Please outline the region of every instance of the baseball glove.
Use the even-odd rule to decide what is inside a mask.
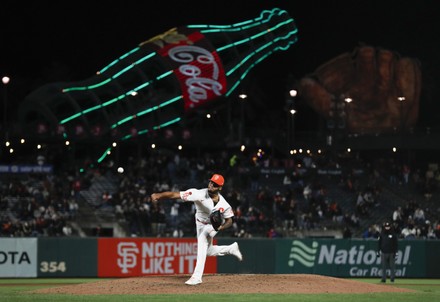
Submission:
[[[299,86],[299,95],[318,113],[327,119],[330,127],[346,127],[348,131],[360,133],[374,133],[378,130],[389,131],[403,126],[410,127],[416,123],[418,117],[421,88],[421,70],[419,60],[407,57],[402,57],[397,53],[389,50],[360,45],[353,53],[345,53],[325,63],[316,69],[314,73],[301,79]],[[352,98],[353,102],[349,104],[344,102],[346,97]],[[400,96],[405,97],[405,102],[399,101]]]
[[[222,224],[223,219],[222,218],[221,214],[219,210],[216,210],[211,213],[209,217],[211,224],[215,230],[216,231],[218,231],[218,229]]]

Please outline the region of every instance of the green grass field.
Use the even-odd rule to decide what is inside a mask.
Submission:
[[[30,291],[41,288],[58,286],[60,284],[74,284],[92,282],[103,279],[80,279],[72,278],[64,279],[61,278],[57,279],[0,279],[0,302],[20,302],[25,301],[34,302],[49,302],[60,301],[64,302],[79,301],[127,302],[154,301],[180,301],[203,302],[226,301],[244,301],[248,302],[261,301],[267,302],[268,301],[282,302],[287,301],[310,302],[314,301],[325,302],[341,302],[341,298],[345,302],[429,302],[440,301],[440,280],[436,279],[399,279],[392,285],[388,283],[386,286],[393,286],[411,289],[415,291],[414,293],[382,293],[360,294],[248,294],[244,295],[228,294],[167,295],[101,295],[97,296],[47,295],[30,293]],[[377,284],[379,279],[356,279],[356,281],[372,283]]]

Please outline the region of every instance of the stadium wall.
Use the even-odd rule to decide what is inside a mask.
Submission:
[[[73,277],[130,277],[150,275],[190,274],[195,267],[197,244],[195,238],[48,238],[0,238],[0,278]],[[376,257],[377,241],[360,239],[299,239],[295,238],[263,239],[241,239],[224,237],[217,240],[217,244],[225,245],[237,240],[244,256],[244,261],[240,263],[233,257],[208,257],[205,269],[205,274],[218,273],[281,274],[315,274],[339,277],[379,277],[381,272],[380,259]],[[396,261],[396,274],[398,278],[440,278],[440,259],[437,254],[440,249],[440,241],[430,240],[400,240]]]

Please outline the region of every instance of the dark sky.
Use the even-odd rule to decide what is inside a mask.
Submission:
[[[423,76],[423,90],[421,104],[423,123],[440,122],[438,111],[440,70],[440,27],[438,23],[439,10],[437,1],[419,0],[406,1],[398,0],[323,0],[284,1],[266,0],[205,1],[194,0],[167,1],[163,0],[147,1],[118,0],[108,1],[39,1],[3,0],[0,11],[1,33],[0,75],[8,74],[12,79],[9,90],[12,107],[20,103],[26,94],[48,82],[81,80],[91,76],[98,70],[129,50],[133,49],[139,43],[176,26],[191,24],[230,24],[258,17],[262,10],[277,7],[287,10],[295,20],[299,31],[299,41],[286,52],[276,53],[259,65],[253,73],[267,94],[285,89],[286,75],[290,73],[298,79],[310,73],[321,64],[344,52],[350,52],[361,43],[393,50],[402,55],[420,59]]]

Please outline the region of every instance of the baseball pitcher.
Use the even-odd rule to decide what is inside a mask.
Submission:
[[[211,244],[213,237],[220,231],[232,226],[234,213],[230,205],[220,193],[224,184],[224,177],[219,174],[214,174],[209,181],[207,188],[201,189],[188,189],[187,191],[154,193],[150,196],[153,202],[163,199],[180,199],[186,202],[193,202],[196,208],[195,219],[197,234],[197,241],[198,245],[197,252],[197,262],[193,273],[190,279],[185,282],[188,285],[196,285],[201,284],[207,255],[208,256],[217,256],[232,255],[238,258],[239,262],[243,259],[237,241],[230,245],[220,246]]]

